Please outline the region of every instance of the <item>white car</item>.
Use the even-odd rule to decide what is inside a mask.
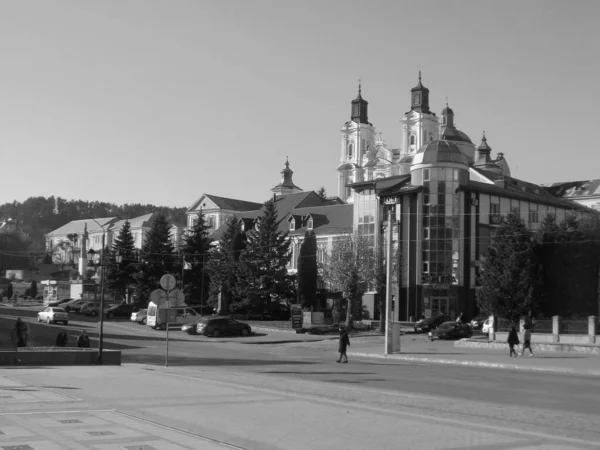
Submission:
[[[54,323],[61,322],[65,325],[69,324],[68,323],[68,314],[63,308],[55,307],[47,307],[38,313],[37,318],[38,323],[44,321],[48,324]]]
[[[504,330],[510,327],[510,321],[506,319],[501,318],[497,320],[499,323],[497,328],[496,326],[496,331],[500,330]],[[492,323],[490,319],[488,318],[483,324],[482,328],[482,332],[485,333],[489,333],[491,328],[492,328]]]
[[[147,320],[147,309],[140,309],[136,311],[133,311],[131,315],[130,320],[139,324],[146,324]]]

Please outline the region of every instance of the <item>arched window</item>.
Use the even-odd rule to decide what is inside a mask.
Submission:
[[[353,143],[349,143],[348,146],[348,159],[353,159],[354,147]]]
[[[416,140],[414,135],[411,135],[410,138],[410,143],[411,147],[413,145],[415,145],[415,140]]]

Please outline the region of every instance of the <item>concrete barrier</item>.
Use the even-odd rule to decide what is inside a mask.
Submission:
[[[550,336],[550,342],[536,342],[532,340],[532,348],[534,351],[549,352],[574,352],[600,355],[600,346],[596,345],[559,342],[561,343],[555,343],[551,342],[553,336]],[[454,343],[454,347],[469,348],[505,349],[508,352],[508,345],[505,338],[503,342],[499,340],[493,341],[481,339],[462,339]],[[498,333],[497,336],[502,334],[504,333]],[[523,344],[521,343],[519,347]]]
[[[52,348],[36,347],[34,348],[20,348],[15,351],[0,351],[0,366],[23,365],[34,365],[38,366],[59,365],[94,365],[98,364],[98,350],[94,349],[64,348]],[[103,350],[103,365],[121,365],[121,351],[117,350]]]

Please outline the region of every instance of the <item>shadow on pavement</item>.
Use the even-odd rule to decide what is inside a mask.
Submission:
[[[174,356],[169,358],[169,366],[244,366],[277,365],[309,365],[320,364],[319,362],[301,361],[264,360],[256,359],[222,359],[210,357],[206,358],[199,356],[191,357]],[[122,357],[122,363],[129,363],[155,365],[164,365],[165,361],[164,355],[130,355],[124,354]]]

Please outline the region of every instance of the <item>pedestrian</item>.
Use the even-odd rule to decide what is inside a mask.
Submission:
[[[519,356],[515,349],[515,345],[519,345],[519,338],[515,327],[513,326],[510,331],[508,335],[507,342],[509,346],[510,350],[510,357],[514,356],[515,357]]]
[[[523,346],[521,356],[524,356],[525,349],[529,349],[530,353],[529,357],[533,357],[533,354],[531,346],[531,326],[527,324],[524,326],[523,335]]]
[[[15,325],[15,335],[17,342],[17,347],[27,347],[28,333],[26,324],[20,319],[22,318],[17,318]]]
[[[348,363],[347,353],[346,355],[347,347],[350,345],[349,336],[343,325],[339,327],[340,334],[338,352],[340,353],[340,357],[337,360],[338,363]]]
[[[464,314],[462,311],[457,318],[456,321],[457,323],[461,323],[465,322]]]
[[[77,347],[80,348],[90,348],[90,340],[85,330],[82,330],[77,340]]]
[[[66,347],[68,340],[68,336],[65,330],[61,330],[58,334],[56,338],[55,346],[58,347]]]

